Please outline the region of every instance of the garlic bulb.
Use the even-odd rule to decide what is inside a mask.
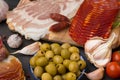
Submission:
[[[112,49],[116,48],[120,46],[120,26],[116,27],[116,28],[112,30],[112,34],[113,32],[115,35],[115,37],[112,43]]]
[[[22,43],[22,39],[18,34],[14,34],[10,36],[9,37],[7,41],[8,46],[11,48],[18,48]]]
[[[7,3],[3,0],[0,0],[0,22],[6,18],[7,13],[9,9],[9,7]]]
[[[104,74],[104,68],[102,67],[99,68],[91,72],[87,73],[84,74],[86,75],[88,79],[93,80],[101,80],[103,78]]]
[[[110,37],[109,38],[105,40],[106,39],[101,39],[101,37],[99,38],[100,37],[96,38],[93,38],[89,40],[85,43],[85,54],[86,54],[88,58],[91,62],[92,63],[97,67],[105,67],[107,63],[111,60],[112,48],[112,43],[115,39],[116,37],[115,33],[111,33]]]
[[[86,42],[85,47],[85,51],[87,52],[91,52],[89,53],[93,52],[93,50],[101,44],[105,43],[106,41],[107,40],[100,37],[94,37],[92,38],[88,41]],[[93,45],[93,43],[94,43],[94,44]],[[92,46],[91,47],[91,45],[92,45]],[[90,47],[87,47],[88,46]]]
[[[112,49],[117,48],[119,45],[120,47],[120,26],[118,26],[118,27],[113,29],[111,33],[109,38],[108,39],[104,39],[100,37],[94,37],[89,40],[86,42],[84,47],[85,49],[85,53],[88,58],[92,64],[93,63],[96,67],[105,67],[107,63],[111,60]]]

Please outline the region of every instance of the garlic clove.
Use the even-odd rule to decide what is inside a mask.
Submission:
[[[105,67],[107,63],[111,61],[111,54],[112,52],[109,53],[105,55],[107,56],[103,59],[96,60],[94,64],[96,67]]]
[[[109,58],[104,58],[106,59],[101,60],[103,59],[97,60],[95,61],[94,65],[97,67],[105,67],[108,62],[110,62],[111,59]]]
[[[91,63],[92,63],[97,67],[101,67],[101,66],[105,67],[107,63],[111,60],[112,48],[112,42],[114,41],[115,37],[115,33],[111,33],[111,36],[107,39],[105,40],[101,38],[97,39],[99,38],[93,38],[92,41],[91,40],[91,39],[86,42],[85,44],[85,46],[86,44],[85,49],[89,49],[90,50],[85,50],[85,53],[89,59]],[[99,44],[99,40],[101,40],[101,39],[105,42],[100,44]],[[92,42],[93,41],[96,41],[96,43]],[[98,43],[99,45],[94,45]],[[89,45],[88,44],[92,44],[91,45],[87,46]],[[90,49],[89,46],[90,46],[91,46]],[[94,48],[91,48],[92,46]],[[93,40],[94,39],[96,40]],[[90,51],[91,50],[93,51]]]
[[[92,54],[95,60],[104,59],[105,59],[107,54],[110,54],[112,53],[112,49],[111,48],[109,49],[108,47],[104,47],[100,48],[98,46],[98,49],[94,50],[93,54]],[[111,56],[112,55],[110,55],[110,56]]]
[[[22,49],[12,53],[10,54],[15,54],[20,53],[26,55],[34,55],[40,48],[41,43],[39,42],[35,42],[27,46]]]
[[[103,39],[100,37],[94,37],[89,40],[88,39],[86,43],[85,44],[85,52],[87,52],[92,53],[97,47],[107,41],[105,40],[107,39]],[[92,45],[92,46],[91,47],[91,45]]]
[[[102,67],[99,68],[93,71],[88,73],[84,73],[87,77],[88,79],[93,80],[101,80],[103,78],[104,74],[104,68]]]
[[[9,7],[7,3],[3,0],[0,0],[0,22],[6,18],[7,13],[9,9]]]
[[[115,37],[112,43],[112,49],[113,49],[119,46],[120,44],[120,26],[118,27],[113,29],[112,32],[113,33],[115,34]],[[109,35],[112,36],[112,35],[113,34]]]

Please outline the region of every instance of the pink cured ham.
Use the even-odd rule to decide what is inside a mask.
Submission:
[[[21,0],[17,7],[8,13],[7,18],[7,23],[10,29],[11,30],[15,31],[21,34],[22,35],[24,35],[26,39],[28,39],[39,40],[39,39],[44,37],[45,36],[49,33],[49,29],[51,26],[52,25],[58,23],[54,21],[49,17],[50,15],[50,13],[57,13],[67,16],[70,20],[75,15],[78,9],[83,1],[84,0],[37,0],[31,1],[27,0],[27,3],[26,1],[24,5],[24,1],[26,0]]]
[[[0,37],[0,80],[26,80],[24,74],[24,73],[21,62],[20,63],[19,59],[11,55],[9,55],[9,51],[7,49],[4,44],[1,35]]]

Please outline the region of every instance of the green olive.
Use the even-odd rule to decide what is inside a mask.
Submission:
[[[80,70],[83,70],[86,66],[86,62],[83,60],[79,60],[78,63]]]
[[[63,58],[61,56],[57,55],[56,54],[53,58],[53,62],[56,64],[61,64],[63,62]]]
[[[45,57],[49,60],[54,57],[54,55],[53,51],[49,50],[47,52],[46,50]]]
[[[62,64],[58,64],[56,65],[58,73],[61,74],[65,74],[66,73],[66,69],[64,65]]]
[[[35,57],[31,57],[30,60],[30,65],[33,69],[36,65],[36,59],[37,61],[38,57],[33,56]]]
[[[80,52],[78,48],[74,46],[73,46],[69,48],[69,51],[72,53],[79,53]]]
[[[50,45],[52,50],[57,47],[59,47],[61,46],[57,43],[53,43]]]
[[[54,54],[58,55],[62,54],[61,53],[62,48],[60,47],[55,47],[53,50]]]
[[[46,57],[41,57],[36,60],[36,65],[39,66],[46,66],[48,63],[48,61]]]
[[[66,80],[76,80],[76,77],[75,73],[72,72],[68,72],[66,75]]]
[[[54,76],[53,80],[63,80],[61,76],[59,75],[55,75],[57,76]]]
[[[42,80],[53,80],[51,75],[48,73],[43,73],[41,77]]]
[[[63,43],[61,46],[62,48],[67,49],[71,47],[72,46],[68,43]]]
[[[77,72],[79,69],[78,63],[74,61],[72,61],[71,63],[70,61],[69,67],[69,71],[73,72]]]
[[[44,57],[45,56],[45,52],[43,52],[40,50],[34,55],[37,57]]]
[[[76,61],[80,60],[80,56],[79,53],[72,53],[70,57],[70,60]]]
[[[75,73],[78,78],[81,74],[81,71],[79,70]]]
[[[51,46],[50,48],[50,44],[46,43],[44,43],[40,46],[40,50],[43,52],[47,52],[45,51],[50,50]]]
[[[69,65],[71,61],[69,59],[65,59],[63,62],[63,64],[68,70]]]
[[[35,76],[40,78],[44,71],[42,67],[38,66],[37,65],[34,69],[34,72]]]
[[[53,76],[55,76],[57,73],[57,69],[55,65],[53,64],[48,64],[45,68],[46,72],[47,72]]]
[[[62,49],[61,52],[61,56],[65,59],[69,59],[71,54],[68,49]]]
[[[62,78],[64,80],[66,80],[66,74],[68,73],[64,74],[63,73]]]

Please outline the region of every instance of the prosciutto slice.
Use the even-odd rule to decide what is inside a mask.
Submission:
[[[22,65],[18,58],[15,57],[11,55],[9,55],[7,59],[6,59],[1,62],[0,63],[0,80],[26,80],[24,74],[24,72],[22,68]]]
[[[51,26],[52,25],[58,23],[54,21],[49,17],[51,13],[58,13],[66,16],[70,19],[73,18],[76,13],[76,12],[80,6],[83,1],[84,0],[34,0],[32,1],[28,0],[24,1],[26,0],[21,0],[17,7],[8,13],[7,18],[7,23],[10,29],[11,30],[15,31],[21,34],[22,35],[24,35],[26,39],[28,39],[39,40],[39,39],[44,37],[49,33],[49,29]]]
[[[0,80],[25,80],[24,72],[22,66],[22,65],[18,58],[15,57],[11,55],[9,55],[9,52],[5,46],[2,40],[1,35],[0,37]]]

